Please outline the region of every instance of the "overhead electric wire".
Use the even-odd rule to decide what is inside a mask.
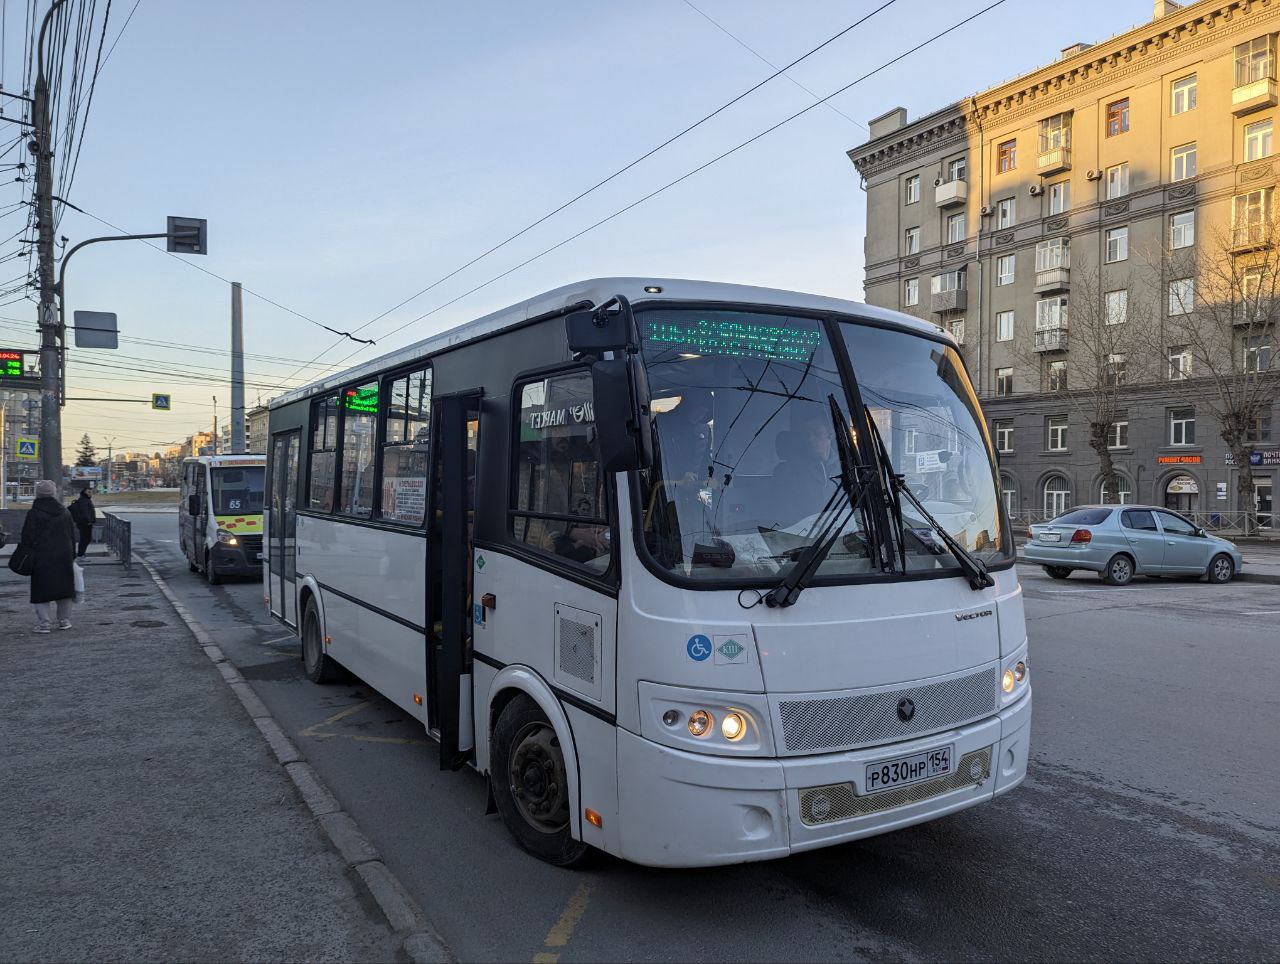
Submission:
[[[826,102],[964,26],[1008,1],[995,0],[986,6],[871,70],[819,100],[788,116],[769,127],[643,196],[521,262],[446,302],[382,335],[380,340],[384,340],[433,314],[494,283],[624,214],[757,141]],[[364,349],[358,349],[341,360],[345,362]]]

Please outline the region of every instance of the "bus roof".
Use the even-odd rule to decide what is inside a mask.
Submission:
[[[600,305],[619,293],[633,302],[684,301],[736,302],[815,311],[830,311],[890,322],[937,336],[939,327],[909,315],[848,300],[784,290],[728,283],[658,278],[617,277],[590,279],[558,288],[437,334],[288,392],[269,402],[271,410],[387,369],[395,368],[449,348],[517,326],[529,319],[545,315],[585,300]],[[656,293],[645,288],[660,288]]]
[[[208,455],[187,457],[182,461],[208,464],[212,467],[243,466],[266,465],[266,456],[262,454],[227,454],[225,455]]]

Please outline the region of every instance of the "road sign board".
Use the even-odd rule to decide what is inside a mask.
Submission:
[[[170,394],[163,394],[153,393],[151,397],[151,407],[155,410],[170,411],[172,407]]]
[[[107,312],[87,311],[75,311],[73,315],[74,321],[74,342],[76,347],[87,348],[118,349],[118,322],[116,314]]]
[[[15,439],[15,454],[18,459],[37,459],[39,456],[39,441],[35,439],[21,438]]]
[[[4,380],[25,377],[25,352],[20,350],[0,349],[0,380]]]
[[[102,466],[71,466],[71,478],[74,480],[93,480],[102,478]]]

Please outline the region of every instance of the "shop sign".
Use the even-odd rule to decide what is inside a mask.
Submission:
[[[1166,492],[1170,494],[1198,494],[1199,490],[1197,481],[1189,476],[1177,476],[1169,482],[1166,488]]]
[[[1251,466],[1263,466],[1280,465],[1280,450],[1256,451],[1251,451],[1249,460]],[[1225,457],[1225,464],[1231,466],[1237,464],[1232,453],[1228,452]]]
[[[1200,464],[1202,459],[1201,455],[1173,455],[1169,456],[1158,456],[1156,460],[1157,464],[1166,465]]]

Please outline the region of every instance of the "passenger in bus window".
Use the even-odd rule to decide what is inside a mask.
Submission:
[[[814,417],[803,419],[797,429],[779,432],[775,442],[776,451],[780,460],[773,473],[777,494],[782,502],[805,507],[806,511],[822,506],[831,495],[836,470],[832,463],[834,444],[831,425],[824,425],[816,412]]]
[[[704,481],[713,476],[712,435],[711,422],[713,414],[712,394],[704,389],[683,388],[677,396],[678,400],[673,408],[656,417],[660,424],[659,434],[663,445],[664,477],[669,480]]]

